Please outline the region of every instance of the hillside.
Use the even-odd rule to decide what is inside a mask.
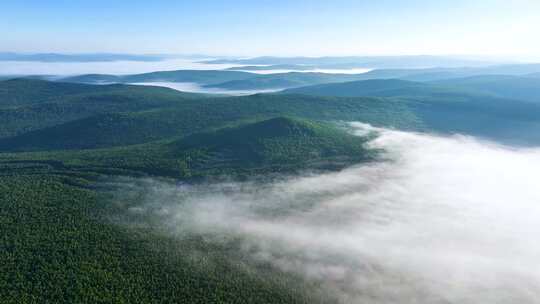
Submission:
[[[371,71],[360,74],[342,74],[302,73],[296,72],[269,74],[258,74],[238,70],[254,71],[270,69],[301,70],[307,70],[315,68],[329,68],[333,69],[364,68],[368,66],[351,62],[335,62],[314,64],[278,63],[267,66],[241,66],[220,70],[187,70],[165,71],[128,75],[90,74],[59,78],[58,80],[64,82],[95,84],[120,83],[182,82],[188,82],[210,87],[233,90],[275,89],[290,88],[327,83],[377,79],[398,79],[423,82],[484,75],[504,75],[523,76],[540,72],[540,64],[513,64],[490,66],[460,67],[428,67],[431,65],[421,65],[416,68],[405,66],[382,65]],[[388,58],[383,60],[392,60]],[[402,60],[398,58],[394,60]]]
[[[207,86],[207,87],[234,90],[276,89],[291,88],[324,83],[328,83],[352,81],[363,78],[362,74],[337,74],[317,73],[292,72],[286,73],[267,74],[261,75],[244,80],[236,80]]]
[[[113,75],[105,74],[86,74],[82,75],[72,76],[61,78],[60,81],[70,83],[96,84],[103,84],[122,83],[122,76]]]
[[[123,76],[109,75],[93,74],[74,76],[60,79],[59,81],[68,82],[94,84],[115,83],[140,83],[163,82],[187,82],[196,83],[211,88],[216,88],[232,90],[244,90],[267,89],[285,88],[296,87],[314,84],[325,83],[350,81],[363,78],[360,74],[356,75],[346,74],[304,73],[297,72],[268,74],[264,75],[246,72],[230,70],[179,70],[173,71],[157,72]]]
[[[66,98],[70,96],[75,96],[82,97],[94,94],[107,94],[111,93],[115,94],[134,95],[154,95],[160,97],[202,98],[205,95],[193,93],[180,92],[172,89],[154,86],[149,86],[143,89],[139,86],[118,84],[102,85],[63,82],[57,81],[50,81],[28,77],[0,81],[0,108],[22,106],[49,101],[58,101]]]
[[[58,99],[69,95],[93,93],[98,92],[108,92],[120,89],[118,86],[106,86],[98,87],[91,85],[56,82],[24,78],[23,78],[0,81],[0,108],[33,104],[46,101],[52,98]]]
[[[369,80],[363,81],[305,87],[284,91],[283,94],[298,93],[314,95],[321,94],[328,98],[333,95],[358,96],[372,95],[396,101],[420,123],[414,127],[420,125],[423,130],[450,134],[459,133],[482,137],[506,143],[525,145],[532,145],[540,142],[539,130],[540,132],[540,105],[524,100],[497,97],[496,91],[483,91],[480,87],[466,86],[461,87],[457,84],[453,86],[444,86],[437,84],[419,83],[397,80]],[[376,104],[370,111],[375,112],[378,106]]]
[[[110,114],[101,114],[24,133],[18,136],[8,138],[0,139],[0,151],[31,151],[54,150],[89,149],[128,145],[147,142],[177,135],[183,130],[178,130],[173,126],[158,120],[149,120],[140,115],[121,113],[114,113]]]
[[[349,134],[329,124],[318,123],[311,121],[280,117],[238,127],[221,129],[216,131],[193,135],[172,144],[175,148],[183,150],[203,150],[211,156],[205,163],[204,167],[213,169],[234,164],[240,168],[263,165],[276,167],[297,166],[317,162],[321,165],[328,165],[332,162],[345,163],[352,163],[369,159],[371,152],[367,152],[363,147],[364,140]]]
[[[381,96],[396,95],[387,92],[394,92],[398,90],[404,91],[407,90],[421,90],[430,86],[422,83],[395,79],[376,79],[374,80],[369,80],[317,85],[290,89],[282,91],[283,94],[304,94],[318,96],[358,97],[365,96]]]
[[[85,102],[50,104],[42,105],[49,109],[56,106],[63,105],[60,112],[66,114],[61,116],[56,115],[56,111],[52,114],[41,107],[31,107],[32,115],[39,116],[40,120],[24,119],[10,111],[1,111],[8,121],[19,127],[23,124],[34,131],[27,131],[9,138],[0,139],[0,151],[40,151],[54,149],[82,149],[119,146],[130,144],[142,143],[174,136],[184,136],[207,129],[249,120],[270,118],[282,115],[292,115],[308,119],[323,120],[357,120],[364,121],[377,125],[384,125],[405,128],[418,128],[418,123],[413,115],[403,103],[396,100],[382,100],[375,98],[340,98],[330,97],[326,98],[296,95],[287,96],[269,95],[254,95],[254,96],[202,99],[194,101],[186,100],[172,104],[138,105],[134,101],[116,108],[110,99],[100,108],[91,107]],[[68,121],[64,121],[70,117],[80,116],[89,112],[94,114]],[[52,124],[48,127],[41,127],[45,124]],[[12,124],[6,124],[5,129]]]
[[[477,76],[455,79],[451,79],[433,82],[435,84],[445,86],[450,86],[474,90],[491,94],[501,97],[526,100],[540,102],[540,78],[502,75],[480,75],[482,76]]]
[[[1,146],[5,151],[63,149],[76,149],[121,146],[127,144],[136,144],[178,136],[184,136],[210,128],[215,128],[238,121],[256,120],[286,115],[309,119],[332,121],[361,121],[378,126],[412,130],[421,130],[448,133],[458,132],[505,141],[518,141],[525,144],[539,141],[535,132],[522,132],[525,128],[538,129],[538,105],[523,101],[503,98],[454,88],[396,80],[374,80],[363,82],[329,84],[314,88],[318,90],[329,90],[327,94],[378,95],[383,97],[345,97],[272,94],[261,94],[249,96],[220,98],[184,98],[182,93],[157,87],[119,86],[124,89],[105,94],[87,94],[63,96],[54,101],[12,108],[0,109],[0,117],[3,122],[0,129],[0,137],[6,138]],[[124,113],[104,122],[99,119],[115,113]],[[120,130],[126,135],[121,137]],[[340,89],[333,89],[335,84]]]
[[[252,77],[247,79],[237,80],[214,84],[207,86],[209,87],[234,90],[275,89],[294,88],[312,85],[379,79],[398,79],[419,82],[425,82],[458,78],[482,75],[492,75],[505,74],[518,76],[540,71],[540,64],[524,64],[522,65],[508,65],[485,67],[459,68],[435,68],[413,69],[378,69],[360,74],[333,74],[292,72],[286,73],[266,74]]]
[[[318,291],[316,284],[271,267],[269,263],[247,263],[239,244],[233,242],[219,243],[203,238],[178,238],[165,235],[148,221],[144,220],[145,225],[126,225],[131,222],[140,224],[142,219],[128,217],[127,204],[141,203],[134,197],[142,197],[140,192],[132,196],[108,176],[112,170],[93,173],[91,168],[74,171],[59,167],[52,167],[53,161],[49,163],[30,162],[8,163],[1,161],[0,166],[0,225],[3,239],[0,252],[0,297],[3,303],[246,303],[331,303],[336,301]],[[114,195],[125,194],[132,199],[127,202]]]
[[[88,117],[98,114],[103,114],[120,112],[148,110],[154,108],[169,106],[184,102],[193,102],[204,95],[179,92],[174,90],[160,87],[149,87],[122,85],[82,85],[30,80],[0,81],[0,85],[10,86],[9,90],[4,91],[5,100],[11,101],[11,106],[0,107],[0,138],[18,135],[23,133]],[[41,99],[38,94],[34,92],[34,84],[37,88],[36,91],[49,91],[49,95],[44,94],[46,99]]]
[[[397,79],[375,79],[371,80],[367,80],[339,83],[315,85],[316,86],[308,86],[281,91],[280,94],[301,94],[314,96],[359,97],[389,97],[400,98],[410,100],[421,100],[436,103],[441,100],[447,100],[454,99],[456,103],[465,100],[477,100],[488,99],[499,97],[496,93],[469,86],[450,85],[428,82],[416,82]]]
[[[399,102],[390,100],[383,101],[373,98],[327,98],[302,96],[255,95],[251,96],[222,98],[203,98],[199,95],[183,93],[163,88],[155,87],[115,85],[108,86],[94,85],[96,92],[53,97],[45,102],[1,109],[0,116],[3,122],[0,127],[0,151],[6,151],[62,149],[83,149],[117,146],[140,143],[176,136],[184,136],[209,128],[214,128],[240,121],[269,118],[281,115],[289,115],[320,120],[362,120],[378,125],[385,125],[408,128],[416,125],[415,117]],[[99,93],[108,88],[115,88],[106,93]]]
[[[299,119],[278,117],[256,122],[244,123],[193,134],[182,139],[153,142],[145,144],[102,149],[68,151],[63,149],[56,151],[7,154],[0,154],[0,162],[24,161],[30,163],[55,163],[54,168],[63,170],[91,172],[116,172],[130,175],[134,172],[176,177],[207,177],[224,174],[231,175],[289,171],[306,168],[318,169],[340,168],[347,165],[371,159],[375,155],[363,147],[365,139],[350,134],[332,124]]]
[[[252,117],[246,114],[235,117],[229,117],[225,122],[218,112],[202,114],[195,109],[189,110],[184,110],[188,105],[184,107],[169,107],[137,112],[124,112],[100,114],[26,132],[12,137],[0,138],[0,152],[63,150],[94,149],[139,144],[159,140],[189,135],[193,133],[226,125],[233,125],[254,119],[256,115]]]

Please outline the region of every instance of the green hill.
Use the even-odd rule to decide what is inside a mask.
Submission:
[[[395,95],[386,92],[394,92],[397,90],[405,91],[406,90],[421,90],[429,86],[423,83],[394,79],[377,79],[375,80],[369,80],[348,82],[316,85],[290,89],[286,90],[280,93],[287,94],[303,94],[319,96],[359,97],[362,96],[382,96]]]
[[[184,136],[210,128],[217,128],[236,121],[256,120],[286,115],[324,121],[361,121],[378,126],[449,133],[458,132],[500,140],[518,140],[524,143],[537,141],[536,132],[522,132],[527,128],[538,130],[538,105],[525,101],[503,98],[477,90],[463,89],[458,86],[444,86],[398,80],[372,80],[331,84],[298,89],[304,93],[312,89],[326,94],[361,95],[377,95],[382,97],[345,97],[272,94],[259,94],[250,96],[219,98],[195,94],[187,94],[164,88],[125,85],[93,86],[98,92],[53,96],[45,102],[0,109],[0,138],[12,137],[4,142],[3,149],[31,150],[96,148],[142,143],[174,136]],[[115,113],[124,113],[105,123],[90,117]],[[126,136],[119,136],[120,129]],[[48,137],[50,144],[44,144]],[[61,133],[65,136],[52,136]],[[44,140],[33,140],[40,137]],[[17,90],[25,90],[23,86]]]
[[[523,66],[509,66],[474,68],[442,68],[420,69],[387,69],[375,70],[361,74],[333,74],[304,72],[296,72],[269,74],[254,76],[250,78],[207,85],[207,87],[235,90],[276,89],[293,88],[297,88],[305,86],[319,85],[357,81],[366,80],[394,80],[398,79],[416,82],[427,82],[453,79],[467,77],[489,75],[494,77],[500,73],[504,73],[508,68],[508,75],[525,75],[527,72],[540,70],[540,65],[527,65]]]
[[[398,80],[368,80],[363,81],[303,87],[284,91],[283,93],[299,93],[315,95],[320,94],[327,97],[333,95],[344,96],[364,96],[369,95],[381,97],[396,102],[418,121],[424,130],[445,133],[460,133],[483,137],[512,144],[531,145],[540,142],[540,119],[540,105],[524,100],[498,97],[495,88],[493,91],[481,90],[481,86],[467,86],[421,83]],[[377,108],[384,111],[379,105],[374,105],[370,112],[376,112]]]
[[[362,74],[335,74],[303,72],[291,72],[289,73],[281,73],[260,75],[242,80],[236,80],[209,85],[207,87],[234,90],[275,89],[291,88],[324,83],[330,83],[351,81],[363,78]]]
[[[203,237],[177,238],[168,236],[147,221],[142,225],[127,225],[128,221],[140,223],[141,219],[127,217],[125,203],[138,204],[137,199],[125,194],[132,199],[127,202],[115,199],[113,191],[123,191],[120,187],[96,188],[98,177],[82,169],[78,172],[47,170],[48,164],[40,163],[2,163],[0,167],[0,227],[2,234],[0,257],[0,297],[3,303],[253,303],[337,303],[331,297],[321,293],[316,283],[305,280],[274,268],[268,263],[250,263],[237,243],[231,241],[216,243]]]
[[[120,112],[149,110],[150,109],[175,105],[184,102],[194,102],[203,95],[179,92],[171,89],[156,87],[148,87],[124,85],[89,85],[69,84],[31,80],[18,80],[16,81],[8,81],[11,88],[5,95],[7,100],[13,100],[12,105],[16,101],[18,105],[0,108],[0,138],[19,135],[23,133],[57,125],[99,114],[104,114]],[[41,96],[33,92],[33,84],[37,85],[37,91],[48,89],[52,92],[43,100],[36,96]]]
[[[216,131],[193,135],[172,144],[175,148],[183,150],[203,150],[212,157],[204,162],[204,166],[210,168],[235,165],[240,168],[265,165],[281,167],[320,163],[319,165],[335,162],[342,163],[351,163],[368,159],[371,154],[363,148],[363,140],[331,125],[317,122],[281,117],[271,119],[238,127],[221,129]]]
[[[118,84],[106,85],[99,85],[71,83],[28,78],[18,78],[0,81],[0,108],[23,106],[44,102],[53,101],[60,101],[70,96],[77,96],[82,97],[94,94],[102,94],[109,93],[129,95],[146,95],[153,94],[159,97],[166,97],[200,98],[205,96],[200,94],[180,92],[175,90],[161,87],[156,87],[142,88],[138,86]]]
[[[91,149],[107,147],[137,144],[165,138],[177,135],[181,132],[166,122],[162,123],[158,120],[147,120],[144,116],[125,113],[114,113],[110,114],[102,114],[32,131],[11,138],[0,139],[0,151],[19,151],[52,150]]]
[[[83,74],[85,75],[80,75],[61,78],[60,81],[64,82],[75,83],[97,84],[118,83],[122,83],[122,76],[113,75],[105,74]]]
[[[54,167],[58,170],[66,170],[78,172],[117,172],[116,174],[133,175],[130,172],[176,177],[208,177],[225,174],[230,175],[278,172],[302,169],[333,169],[371,159],[375,153],[364,148],[365,139],[352,135],[333,124],[299,119],[277,117],[257,122],[246,123],[193,134],[178,140],[157,141],[145,144],[102,149],[82,150],[62,150],[43,152],[0,154],[0,161],[23,161],[31,163],[55,163]]]
[[[540,102],[540,78],[502,75],[483,75],[479,76],[476,76],[464,78],[443,80],[432,83],[443,86],[450,86],[474,90],[491,94],[501,97],[534,101]]]
[[[0,138],[0,152],[25,151],[70,150],[85,149],[94,149],[138,144],[175,137],[186,136],[207,129],[216,128],[226,125],[235,124],[252,119],[246,115],[238,116],[236,121],[231,118],[226,121],[217,113],[210,113],[204,116],[193,110],[187,111],[177,108],[160,109],[137,112],[125,112],[100,114],[26,132],[12,137]]]
[[[142,143],[174,136],[185,136],[209,128],[215,128],[240,121],[257,120],[284,115],[289,115],[318,120],[360,120],[377,125],[407,128],[417,127],[417,121],[404,104],[396,100],[383,100],[375,98],[326,98],[297,95],[259,95],[224,98],[204,98],[200,99],[182,98],[183,94],[173,91],[173,95],[161,94],[161,88],[125,86],[131,90],[111,93],[70,96],[64,97],[57,101],[0,110],[0,117],[4,122],[0,127],[0,151],[40,151],[54,149],[82,149],[108,147]],[[130,91],[136,89],[137,93]]]
[[[119,89],[104,94],[80,94],[61,96],[58,100],[12,108],[0,109],[0,117],[4,123],[0,126],[0,136],[4,138],[0,143],[0,148],[4,151],[101,148],[142,143],[179,136],[184,136],[210,128],[217,128],[237,121],[260,120],[285,115],[323,121],[361,121],[378,126],[449,133],[457,132],[506,141],[513,140],[526,144],[537,142],[536,132],[524,132],[525,129],[538,130],[538,105],[524,101],[500,98],[463,89],[397,80],[373,80],[372,81],[331,84],[314,87],[320,91],[326,91],[330,94],[380,95],[384,97],[327,97],[302,95],[264,94],[239,97],[217,98],[184,98],[185,94],[162,88],[117,85]],[[124,113],[111,119],[107,114]],[[304,93],[312,87],[301,88]]]
[[[19,78],[2,81],[0,81],[0,108],[27,105],[47,101],[51,99],[58,99],[70,95],[93,93],[97,91],[102,92],[111,92],[119,89],[119,86],[108,86],[98,87],[91,85],[56,82],[24,78]]]
[[[429,98],[428,102],[435,102],[441,99],[455,98],[456,101],[473,99],[498,97],[496,93],[481,90],[478,88],[455,85],[450,85],[428,82],[419,82],[396,79],[374,79],[368,80],[325,84],[295,88],[282,91],[280,94],[303,94],[316,96],[356,97],[366,97],[370,96],[379,97],[394,97],[418,99],[419,98],[425,99]]]
[[[491,66],[469,67],[423,68],[379,68],[363,74],[336,74],[314,73],[300,73],[296,72],[269,74],[264,75],[236,70],[243,67],[236,67],[226,70],[187,70],[165,71],[128,75],[90,74],[60,78],[59,81],[91,84],[124,83],[167,82],[191,82],[216,88],[235,90],[272,89],[290,88],[327,83],[377,79],[400,79],[414,81],[432,81],[483,75],[507,75],[522,76],[540,72],[540,64],[509,64]],[[346,61],[337,63],[317,65],[317,67],[337,68],[341,65],[346,68],[367,66]],[[269,69],[283,69],[296,67],[295,63],[287,64],[278,64]],[[266,67],[248,66],[244,68],[254,71],[264,69]],[[296,66],[304,70],[307,66]]]

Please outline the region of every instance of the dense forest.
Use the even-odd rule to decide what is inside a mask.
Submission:
[[[277,97],[225,98],[181,93],[169,89],[120,85],[97,86],[17,79],[0,82],[2,122],[0,165],[0,229],[4,232],[0,244],[0,297],[3,303],[235,303],[326,303],[334,301],[330,295],[321,294],[317,284],[273,268],[268,263],[245,260],[234,239],[219,244],[197,237],[179,239],[162,233],[150,222],[144,227],[135,228],[118,223],[130,222],[123,206],[117,204],[115,194],[118,190],[116,179],[123,176],[139,177],[152,176],[195,183],[220,176],[234,176],[239,179],[271,173],[289,174],[304,169],[332,170],[376,157],[364,147],[364,141],[347,133],[343,126],[323,121],[325,117],[338,118],[357,102],[345,99],[333,112],[322,111],[332,99],[319,101],[319,106],[308,107],[312,98],[298,98],[298,104],[290,103],[294,98],[276,104]],[[315,119],[282,117],[285,112]],[[356,111],[358,116],[366,105],[358,105]]]
[[[155,219],[126,213],[145,193],[132,188],[126,197],[118,198],[126,178],[155,178],[181,184],[194,184],[218,180],[253,180],[308,172],[333,171],[379,159],[381,153],[367,144],[377,133],[360,136],[350,134],[348,121],[360,121],[377,127],[446,134],[459,133],[526,145],[540,142],[540,106],[536,78],[486,76],[422,82],[392,79],[362,80],[360,76],[297,74],[252,77],[251,73],[228,71],[172,71],[126,76],[104,75],[82,75],[59,81],[25,78],[0,81],[0,225],[0,298],[2,303],[328,303],[340,301],[334,295],[321,293],[320,281],[307,279],[276,268],[266,262],[246,259],[237,239],[226,238],[217,243],[202,236],[175,237],[163,232]],[[160,87],[120,84],[87,84],[83,82],[142,82],[172,77],[173,81],[197,81],[207,85],[239,88],[313,85],[274,94],[258,94],[246,96],[223,96],[187,93]]]

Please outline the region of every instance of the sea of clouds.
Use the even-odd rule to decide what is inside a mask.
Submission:
[[[210,58],[191,59],[175,58],[156,61],[123,61],[83,62],[50,62],[28,61],[0,61],[0,75],[49,75],[68,76],[86,74],[109,74],[120,75],[144,73],[159,71],[186,70],[222,70],[235,67],[237,65],[229,64],[213,64],[203,63],[204,60],[208,60]],[[331,73],[356,74],[365,73],[372,69],[357,68],[359,69],[323,69],[301,70],[270,70],[245,71],[257,74],[268,74],[294,72],[308,72]]]
[[[379,134],[369,145],[385,151],[379,161],[356,166],[334,173],[309,173],[266,181],[225,182],[188,185],[148,179],[124,182],[130,186],[144,189],[142,202],[125,209],[128,214],[151,214],[168,234],[180,237],[184,235],[204,235],[217,241],[229,236],[242,241],[241,247],[248,259],[270,263],[277,269],[320,282],[324,291],[344,303],[537,303],[540,298],[540,240],[540,149],[507,147],[465,136],[442,136],[373,128],[365,124],[351,123],[351,131],[361,136],[372,131]]]
[[[168,59],[159,61],[115,61],[93,62],[56,62],[14,61],[0,61],[0,75],[54,75],[65,76],[87,74],[112,74],[119,75],[145,73],[159,71],[165,71],[185,69],[192,70],[203,70],[222,69],[232,67],[233,65],[218,64],[220,65],[198,63],[198,60],[180,59]]]
[[[42,75],[53,76],[60,78],[68,76],[87,74],[104,74],[121,75],[145,73],[160,71],[187,70],[222,70],[234,67],[234,65],[228,64],[212,64],[202,63],[205,58],[193,60],[189,59],[167,59],[159,61],[118,61],[96,62],[62,62],[10,61],[0,61],[0,76]],[[200,84],[196,83],[162,82],[148,82],[144,83],[132,83],[136,85],[148,85],[165,87],[186,92],[230,95],[235,96],[256,94],[257,93],[269,93],[283,90],[284,88],[253,90],[231,90],[215,88],[207,88]],[[300,72],[338,73],[349,74],[365,73],[370,69],[345,69],[341,70],[319,69],[311,70],[271,70],[245,71],[256,74],[268,74],[277,73]]]

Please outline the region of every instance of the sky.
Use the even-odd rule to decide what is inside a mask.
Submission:
[[[88,0],[1,0],[0,5],[0,51],[81,53],[90,52],[196,54],[253,56],[266,55],[299,55],[314,56],[335,55],[468,54],[492,56],[514,55],[527,56],[540,56],[540,0],[385,0],[373,1],[351,0],[257,0],[200,0],[194,1]]]

